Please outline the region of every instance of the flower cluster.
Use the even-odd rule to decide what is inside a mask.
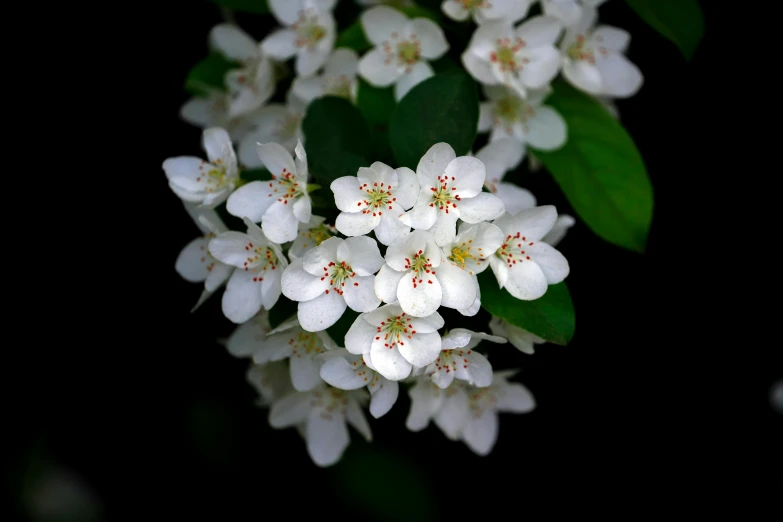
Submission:
[[[281,26],[258,43],[235,24],[219,24],[210,32],[211,47],[241,66],[225,74],[226,91],[216,90],[187,102],[180,111],[184,119],[203,128],[205,158],[186,156],[167,158],[162,165],[171,190],[179,197],[203,234],[184,247],[174,266],[185,280],[205,284],[198,306],[222,287],[222,311],[238,327],[225,344],[230,354],[252,360],[246,379],[256,388],[273,428],[297,427],[314,462],[322,467],[336,463],[349,443],[348,423],[369,441],[372,435],[364,410],[378,419],[397,403],[400,383],[406,384],[411,401],[406,427],[415,432],[434,422],[450,440],[460,440],[480,456],[490,452],[498,436],[498,412],[527,413],[535,408],[533,396],[522,384],[508,381],[517,371],[495,370],[489,361],[492,344],[509,343],[528,355],[545,339],[494,316],[485,320],[487,333],[448,324],[443,315],[474,317],[483,309],[478,275],[489,269],[500,287],[520,301],[536,300],[569,275],[569,263],[555,247],[575,221],[549,205],[539,205],[531,192],[503,178],[523,162],[526,144],[545,151],[563,146],[568,135],[563,117],[543,103],[558,72],[576,87],[604,99],[630,96],[641,86],[641,73],[621,54],[629,42],[627,32],[595,25],[597,0],[541,0],[542,14],[528,18],[529,0],[444,0],[442,13],[457,21],[474,20],[476,29],[461,57],[465,69],[482,85],[486,99],[480,106],[479,132],[490,132],[488,143],[474,154],[459,156],[448,142],[435,143],[423,155],[414,170],[374,161],[319,188],[311,178],[301,121],[309,103],[322,96],[341,96],[355,103],[359,76],[375,87],[391,87],[398,102],[416,85],[434,74],[431,64],[450,49],[442,28],[431,19],[406,15],[401,2],[359,2],[369,5],[358,19],[371,48],[362,55],[349,48],[334,49],[337,34],[333,11],[337,0],[269,0],[269,8]],[[294,78],[282,104],[270,102],[275,92],[281,63],[293,59]],[[320,190],[336,208],[334,220],[314,214],[313,190]],[[269,312],[282,301],[296,302],[296,314],[274,325]],[[264,168],[270,179],[246,181],[241,174],[247,168]],[[328,332],[348,313],[351,325],[339,338]],[[229,230],[220,213],[243,224],[240,230]]]

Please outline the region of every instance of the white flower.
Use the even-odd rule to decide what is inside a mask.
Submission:
[[[367,312],[377,308],[381,301],[374,293],[374,274],[379,270],[383,263],[376,241],[368,237],[355,237],[344,239],[333,237],[324,241],[318,246],[307,251],[302,259],[294,259],[282,276],[282,292],[288,298],[299,302],[297,315],[303,329],[312,332],[322,331],[333,325],[343,314],[347,306],[358,312]]]
[[[297,236],[298,223],[309,223],[311,216],[311,200],[307,191],[308,171],[306,153],[300,141],[296,147],[296,162],[287,150],[277,143],[257,144],[257,151],[264,165],[273,177],[272,181],[253,181],[239,188],[227,200],[227,211],[236,217],[248,217],[253,223],[261,222],[264,233],[270,241],[280,244],[294,240]]]
[[[269,0],[270,9],[279,22],[286,27],[272,33],[262,41],[262,49],[271,57],[278,60],[286,60],[296,56],[295,70],[298,76],[306,77],[315,73],[325,62],[334,45],[336,34],[336,24],[331,12],[337,0]]]
[[[571,215],[562,214],[564,215],[559,215],[552,228],[541,240],[551,246],[556,246],[565,236],[567,232],[575,223],[575,219]]]
[[[289,90],[285,105],[276,103],[265,106],[248,117],[250,128],[240,141],[237,152],[241,164],[249,168],[258,168],[264,165],[257,151],[257,145],[261,143],[276,143],[280,145],[290,153],[294,152],[296,146],[303,138],[301,126],[307,104],[294,95],[293,90]]]
[[[229,71],[225,78],[230,97],[228,112],[229,119],[247,114],[262,106],[274,94],[275,86],[275,78],[272,64],[262,51],[260,44],[256,43],[252,38],[239,28],[230,24],[220,24],[212,28],[209,36],[211,46],[219,51],[228,58],[238,62],[242,65],[241,69]]]
[[[553,227],[558,216],[554,206],[547,205],[524,210],[513,216],[506,214],[493,222],[503,231],[505,238],[504,243],[490,259],[490,264],[501,288],[506,288],[511,295],[521,300],[533,300],[543,296],[547,289],[548,285],[562,282],[569,273],[569,264],[565,257],[557,250],[541,240]]]
[[[497,317],[492,317],[489,323],[489,327],[491,332],[496,335],[505,338],[520,351],[527,354],[533,354],[535,344],[541,344],[547,341],[521,328],[511,324]]]
[[[193,204],[185,203],[185,208],[194,220],[201,231],[203,235],[188,243],[179,254],[175,263],[175,271],[188,282],[204,282],[204,290],[193,310],[197,308],[215,291],[224,284],[231,274],[233,267],[223,264],[212,256],[208,250],[209,240],[228,230],[218,215],[214,210],[200,208]]]
[[[223,233],[210,241],[208,249],[213,256],[224,263],[238,268],[229,279],[222,301],[223,314],[234,323],[243,323],[257,314],[262,307],[267,310],[271,309],[277,302],[281,293],[280,281],[284,270],[288,264],[278,245],[269,241],[260,228],[246,218],[247,233],[231,231]]]
[[[402,222],[417,230],[428,230],[438,245],[444,245],[454,240],[456,233],[456,222],[458,218],[467,223],[475,223],[492,220],[503,214],[504,210],[502,201],[493,194],[481,191],[486,178],[486,168],[480,160],[469,156],[457,157],[452,147],[445,143],[437,143],[427,151],[418,164],[416,171],[420,187],[420,192],[415,204],[411,210],[399,217]]]
[[[373,438],[370,429],[361,407],[362,403],[366,401],[366,394],[363,390],[345,391],[323,385],[309,392],[294,392],[274,402],[269,411],[269,423],[275,429],[304,425],[303,433],[309,455],[316,464],[323,467],[331,465],[338,461],[350,442],[346,422],[350,424],[369,442]]]
[[[331,183],[330,187],[334,194],[336,206],[341,212],[336,219],[335,226],[339,231],[347,236],[359,236],[368,234],[374,230],[376,237],[380,243],[387,246],[397,239],[409,233],[411,228],[397,218],[403,211],[410,209],[414,204],[419,192],[419,183],[413,171],[405,167],[394,169],[380,162],[375,162],[368,168],[363,167],[359,169],[356,176],[347,176],[336,179]]]
[[[261,348],[266,340],[268,334],[271,330],[271,326],[269,322],[268,311],[263,309],[248,321],[237,326],[234,331],[225,342],[225,346],[230,354],[237,358],[251,357]]]
[[[431,20],[424,18],[415,18],[410,20],[398,10],[385,6],[378,6],[365,11],[361,16],[360,21],[367,39],[376,46],[362,57],[358,66],[359,74],[373,86],[386,87],[394,84],[395,97],[397,101],[401,100],[410,89],[435,74],[427,61],[438,59],[450,48],[441,28]]]
[[[642,87],[643,79],[641,71],[623,55],[630,41],[630,35],[624,30],[604,25],[593,28],[597,17],[596,9],[584,9],[582,17],[577,24],[567,30],[561,45],[564,58],[563,73],[566,79],[574,86],[591,94],[623,98],[633,96]]]
[[[514,29],[511,21],[505,20],[487,22],[477,28],[466,50],[461,57],[465,67],[475,79],[484,84],[491,85],[503,84],[514,89],[523,97],[527,95],[527,89],[540,89],[548,85],[558,73],[561,63],[561,56],[554,44],[561,32],[562,26],[556,18],[537,15]]]
[[[506,338],[475,332],[461,328],[455,328],[442,337],[441,352],[436,360],[425,369],[424,373],[429,376],[433,382],[442,389],[449,387],[455,378],[477,387],[486,387],[492,384],[492,368],[485,356],[473,350],[481,341],[486,340],[498,343],[507,343]]]
[[[441,5],[442,11],[450,18],[457,21],[466,21],[471,15],[477,24],[481,24],[489,20],[494,20],[503,19],[513,23],[522,19],[526,16],[532,0],[445,0]]]
[[[559,19],[568,27],[578,23],[583,13],[585,8],[596,8],[607,0],[541,0],[543,10],[546,15],[553,16]]]
[[[306,251],[321,244],[325,240],[337,235],[337,229],[333,226],[326,223],[324,217],[312,215],[310,219],[307,223],[298,222],[298,234],[290,248],[288,254],[290,260],[303,257]]]
[[[343,97],[355,102],[358,85],[357,77],[358,55],[354,50],[347,48],[340,48],[334,50],[326,61],[323,73],[319,75],[308,77],[296,77],[292,85],[292,91],[299,98],[307,103],[319,97],[329,95]]]
[[[323,359],[317,356],[323,353],[338,347],[327,333],[322,331],[316,333],[304,331],[295,316],[269,332],[263,344],[256,349],[253,355],[253,362],[258,363],[265,363],[289,359],[290,378],[295,390],[300,391],[310,391],[322,382],[319,373]]]
[[[368,365],[389,380],[400,380],[408,377],[414,367],[423,368],[436,360],[441,349],[441,338],[437,331],[444,326],[444,319],[436,312],[424,317],[413,317],[402,310],[398,304],[385,305],[371,312],[359,315],[347,333],[345,339],[345,347],[351,353],[357,355],[366,354],[364,358]]]
[[[225,129],[229,134],[233,142],[238,142],[253,127],[252,119],[254,113],[233,117],[229,115],[229,108],[231,101],[231,94],[215,89],[210,91],[206,97],[194,97],[185,102],[180,109],[180,117],[189,124],[204,129],[211,127],[220,127]]]
[[[500,86],[484,86],[484,92],[489,100],[480,104],[479,132],[491,131],[490,142],[506,137],[515,139],[524,146],[528,144],[535,148],[546,151],[555,150],[563,146],[567,138],[567,126],[562,116],[551,107],[542,104],[551,92],[550,88],[528,91],[527,98],[522,98],[513,90]]]
[[[483,222],[475,225],[463,223],[460,227],[459,233],[453,242],[442,247],[442,261],[437,273],[441,283],[443,297],[440,305],[456,309],[465,316],[474,316],[480,308],[480,292],[477,275],[489,267],[488,258],[493,255],[503,242],[504,236],[500,229],[492,224]]]
[[[520,164],[524,154],[524,146],[517,140],[506,137],[502,137],[495,141],[492,141],[477,152],[475,156],[485,164],[487,171],[487,178],[484,185],[503,202],[506,212],[513,215],[524,209],[531,208],[536,205],[536,199],[531,192],[512,183],[504,182],[503,178],[506,172],[514,169]]]
[[[237,163],[230,137],[224,129],[215,127],[207,129],[203,132],[203,146],[207,154],[208,162],[196,157],[188,156],[182,156],[165,159],[162,166],[173,192],[184,201],[198,203],[207,208],[213,208],[225,201],[236,185],[239,178]]]
[[[264,364],[252,364],[247,371],[246,378],[249,384],[254,387],[261,397],[259,402],[259,406],[270,406],[274,400],[278,399],[294,391],[291,384],[288,366],[285,360],[275,362],[271,362]]]
[[[351,390],[367,387],[371,394],[369,409],[372,416],[377,419],[389,412],[397,400],[399,392],[399,385],[397,381],[388,380],[365,362],[365,356],[351,354],[346,349],[342,348],[323,354],[324,362],[320,371],[321,378],[329,384],[340,389]]]

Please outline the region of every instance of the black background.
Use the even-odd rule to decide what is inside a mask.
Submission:
[[[46,351],[47,371],[35,373],[47,391],[20,401],[24,416],[9,458],[11,495],[19,500],[21,480],[33,454],[75,470],[97,492],[108,520],[159,516],[261,519],[266,516],[352,516],[366,519],[464,516],[465,510],[522,517],[528,509],[671,513],[678,506],[710,511],[738,499],[754,510],[781,493],[783,417],[769,409],[766,395],[772,383],[783,376],[783,368],[769,341],[738,359],[748,334],[712,316],[703,286],[733,283],[721,275],[704,279],[723,259],[728,239],[706,229],[721,227],[720,206],[709,201],[727,144],[715,112],[732,103],[732,90],[717,79],[725,76],[730,44],[717,6],[705,6],[706,36],[691,63],[618,0],[601,7],[601,20],[632,33],[630,57],[644,71],[645,85],[636,97],[618,103],[622,120],[644,156],[655,191],[655,214],[646,255],[633,254],[607,244],[578,222],[559,247],[572,265],[568,282],[577,312],[577,332],[570,346],[543,345],[533,357],[514,352],[496,359],[523,369],[518,379],[533,391],[539,407],[528,415],[501,415],[499,439],[490,457],[476,457],[462,443],[450,442],[433,426],[416,435],[403,428],[409,402],[404,394],[388,416],[371,422],[376,442],[367,448],[354,431],[345,462],[324,471],[313,466],[295,430],[274,431],[266,425],[266,412],[253,406],[254,392],[245,381],[246,362],[234,359],[213,340],[231,333],[232,325],[221,317],[218,297],[192,316],[189,312],[201,289],[176,275],[173,260],[197,230],[167,186],[160,165],[169,156],[200,153],[200,131],[179,120],[177,112],[188,96],[181,88],[188,69],[205,55],[208,30],[222,18],[210,2],[163,2],[130,23],[135,46],[125,62],[146,82],[141,90],[131,82],[121,85],[123,129],[111,136],[113,153],[128,163],[117,167],[139,189],[126,201],[108,204],[122,218],[90,282],[102,290],[87,319],[92,326],[69,333],[77,348],[56,345]],[[519,180],[545,204],[554,203],[561,212],[571,212],[558,188],[543,172]],[[257,37],[264,33],[253,16],[238,19]],[[118,255],[125,264],[106,267]]]

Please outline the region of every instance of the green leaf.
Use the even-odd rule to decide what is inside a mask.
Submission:
[[[626,0],[627,4],[648,24],[663,36],[677,45],[687,60],[691,59],[704,33],[704,21],[702,11],[697,0]]]
[[[361,78],[359,78],[356,105],[362,113],[369,124],[387,124],[392,116],[397,104],[394,97],[394,87],[379,88],[371,85]]]
[[[339,34],[335,44],[335,48],[339,48],[343,47],[352,49],[361,54],[365,51],[370,49],[373,45],[367,39],[359,21],[358,20],[351,25]]]
[[[333,180],[343,176],[355,176],[359,167],[368,165],[368,160],[372,147],[370,131],[360,111],[349,101],[344,98],[332,96],[325,96],[310,103],[302,124],[302,129],[306,139],[309,169],[319,184],[328,188]]]
[[[240,177],[244,182],[261,181],[265,181],[273,179],[271,175],[267,170],[263,168],[256,168],[254,169],[244,169],[240,171]]]
[[[401,6],[396,8],[405,14],[409,19],[418,18],[427,18],[437,22],[441,19],[440,12],[429,9],[428,8],[415,5],[409,6]]]
[[[398,105],[391,119],[389,132],[391,148],[399,165],[415,169],[420,159],[432,145],[441,142],[449,143],[458,156],[469,153],[475,139],[479,113],[479,106],[476,83],[468,74],[460,70],[454,70],[435,75],[412,88]]]
[[[493,315],[551,342],[560,345],[567,345],[573,337],[575,326],[575,312],[568,288],[564,282],[549,286],[546,293],[539,299],[528,301],[516,299],[504,289],[500,289],[497,280],[490,270],[486,270],[478,276],[480,286],[482,306]]]
[[[653,192],[643,161],[632,139],[622,126],[593,98],[560,81],[554,85],[554,93],[546,103],[556,109],[566,120],[568,127],[568,141],[560,150],[547,152],[535,149],[534,154],[550,171],[578,215],[596,234],[613,244],[640,253],[644,253],[653,211]]]
[[[253,13],[266,14],[270,12],[268,5],[267,0],[209,0],[212,2],[226,8]]]
[[[199,96],[205,96],[215,89],[222,90],[226,89],[224,80],[227,72],[241,66],[237,63],[229,60],[219,53],[212,53],[193,67],[189,72],[186,79],[184,89],[190,93]]]

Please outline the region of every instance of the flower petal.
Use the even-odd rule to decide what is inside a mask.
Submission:
[[[324,75],[328,77],[337,78],[344,76],[348,78],[354,78],[356,77],[359,58],[357,53],[353,49],[347,48],[338,48],[333,51],[327,60],[324,66]]]
[[[300,50],[295,63],[295,69],[298,76],[306,77],[314,74],[320,68],[324,65],[331,51],[331,46],[324,48],[316,48],[312,49],[308,48],[304,48]]]
[[[384,260],[380,253],[376,241],[369,237],[361,236],[347,238],[337,248],[337,259],[341,261],[345,261],[350,265],[354,272],[360,276],[368,276],[376,273],[384,265]]]
[[[498,225],[504,233],[514,235],[518,232],[523,236],[525,236],[527,241],[538,241],[551,230],[557,218],[557,213],[555,207],[551,205],[545,205],[521,211],[510,219],[507,226],[503,225]]]
[[[175,269],[179,275],[189,282],[203,282],[207,277],[209,273],[208,268],[213,261],[207,250],[209,242],[207,238],[203,237],[199,237],[188,243],[178,256],[175,262]]]
[[[218,24],[212,28],[209,34],[209,42],[211,47],[217,50],[228,59],[240,62],[245,62],[258,57],[258,46],[252,38],[240,28],[232,24]]]
[[[374,342],[370,353],[373,365],[380,374],[387,379],[396,381],[407,378],[410,374],[413,366],[402,356],[394,345],[390,348],[384,347],[383,343],[379,342]]]
[[[437,277],[433,276],[426,279],[417,279],[414,284],[414,277],[409,273],[401,279],[398,285],[397,294],[401,308],[407,313],[415,317],[425,317],[435,313],[441,304],[442,298],[442,289]]]
[[[363,411],[356,400],[350,400],[345,406],[345,413],[348,423],[356,429],[368,443],[372,441],[372,435],[371,430]]]
[[[409,233],[411,229],[401,221],[398,217],[387,212],[382,217],[374,231],[377,239],[380,243],[387,246],[396,240],[403,237]]]
[[[377,328],[366,321],[363,314],[358,316],[347,332],[345,338],[345,348],[351,353],[356,355],[369,353],[374,339],[377,333]]]
[[[562,23],[557,18],[550,16],[536,16],[529,19],[515,29],[516,35],[525,41],[525,46],[529,48],[545,46],[554,44],[561,34],[563,27]]]
[[[641,87],[643,83],[643,77],[641,72],[638,67],[621,54],[611,52],[602,59],[597,60],[597,66],[600,72],[603,83],[602,93],[617,98],[626,98],[634,95]]]
[[[558,73],[562,64],[561,53],[552,45],[548,45],[529,49],[519,53],[529,61],[520,72],[519,77],[522,83],[527,87],[533,89],[540,89],[546,87],[555,77]]]
[[[305,432],[308,452],[314,463],[319,466],[324,467],[334,464],[341,458],[350,441],[348,432],[343,415],[335,412],[328,413],[316,408],[308,414]]]
[[[429,19],[425,18],[414,18],[408,22],[406,27],[403,29],[403,33],[415,35],[420,44],[420,56],[428,60],[434,60],[440,58],[448,50],[449,46],[442,29],[436,23]]]
[[[351,390],[363,387],[368,384],[368,379],[367,374],[371,373],[360,361],[352,363],[344,357],[328,358],[321,367],[320,372],[321,378],[330,385],[343,390]],[[357,370],[357,365],[361,366],[361,370]]]
[[[427,379],[419,379],[414,385],[409,388],[408,393],[411,399],[411,407],[408,415],[406,419],[406,428],[412,431],[419,431],[425,428],[434,414],[439,410],[443,401],[443,394]]]
[[[371,393],[371,401],[369,407],[370,412],[373,417],[377,419],[389,412],[398,399],[399,391],[399,385],[397,381],[391,381],[376,373],[375,379],[371,385],[370,389]]]
[[[605,48],[620,53],[624,53],[629,45],[630,39],[630,34],[625,30],[614,27],[604,25],[596,28],[592,34],[592,40],[599,44]]]
[[[505,211],[505,207],[502,200],[495,195],[487,192],[483,192],[474,197],[463,200],[458,207],[460,212],[460,218],[467,223],[478,223],[484,221],[491,221],[501,216]]]
[[[542,241],[553,247],[554,247],[563,239],[567,232],[576,222],[572,216],[568,215],[559,215],[550,232],[545,235]]]
[[[366,207],[366,201],[367,193],[359,188],[360,183],[356,176],[346,176],[335,179],[330,185],[330,188],[333,192],[335,203],[338,209],[344,212],[354,213]]]
[[[298,223],[293,211],[293,206],[288,204],[283,201],[274,201],[264,214],[262,220],[262,229],[266,237],[271,241],[278,244],[282,244],[293,240],[297,238]]]
[[[315,361],[307,354],[295,354],[290,358],[289,365],[290,375],[293,387],[298,391],[303,392],[312,390],[322,382],[319,372],[319,368]]]
[[[397,78],[394,89],[395,98],[398,102],[414,87],[425,80],[433,76],[434,72],[429,64],[423,61],[418,61],[410,67],[408,71]]]
[[[445,0],[441,5],[442,11],[450,18],[457,21],[465,21],[470,17],[470,13],[459,0]]]
[[[537,264],[546,277],[548,284],[552,285],[562,282],[568,275],[570,271],[569,265],[567,260],[558,250],[540,241],[529,247],[528,251],[532,260]]]
[[[464,425],[468,418],[470,413],[467,394],[462,390],[456,390],[456,392],[446,397],[441,408],[434,417],[435,424],[439,427],[446,437],[452,440],[457,440]]]
[[[493,373],[492,368],[486,357],[474,350],[465,351],[460,355],[462,364],[457,363],[456,377],[469,383],[470,385],[478,387],[487,387],[491,385],[493,380]]]
[[[480,57],[469,49],[461,55],[461,60],[466,70],[479,82],[485,84],[495,84],[497,81],[490,62]]]
[[[310,332],[316,332],[324,330],[328,328],[338,321],[343,314],[346,308],[346,303],[343,297],[333,290],[327,290],[328,293],[324,293],[312,300],[300,302],[298,306],[298,312],[297,316],[303,329]]]
[[[248,256],[248,252],[246,248],[251,239],[247,234],[234,231],[230,231],[219,235],[211,240],[208,245],[209,253],[215,258],[222,262],[235,267],[243,268]]]
[[[435,222],[427,231],[432,237],[438,246],[444,246],[454,241],[456,234],[456,222],[458,218],[458,214],[455,212],[446,213],[442,211],[437,211],[437,218]],[[466,202],[470,200],[465,199],[460,203],[460,207]]]
[[[293,212],[295,219],[301,223],[307,223],[310,219],[312,211],[311,198],[307,195],[298,196],[293,205]]]
[[[267,333],[270,329],[267,312],[263,311],[257,315],[246,323],[239,325],[229,337],[226,343],[227,350],[233,357],[252,357],[257,350],[265,343],[267,337]]]
[[[510,383],[505,389],[498,401],[497,406],[498,411],[516,413],[526,413],[535,409],[535,399],[529,390],[521,384],[517,383]]]
[[[466,270],[460,268],[448,260],[439,266],[437,270],[437,277],[440,283],[442,291],[442,297],[441,306],[458,310],[468,308],[472,305],[476,298],[476,285],[473,276]]]
[[[273,189],[269,187],[268,182],[257,181],[253,181],[236,189],[228,198],[226,205],[226,210],[232,215],[238,217],[246,217],[256,223],[261,222],[265,213],[276,199],[272,197]]]
[[[400,72],[395,63],[386,59],[385,53],[379,48],[374,48],[365,54],[360,60],[358,66],[358,74],[373,86],[378,87],[387,87],[393,84],[400,76]]]
[[[304,393],[293,392],[274,402],[270,408],[269,417],[269,422],[272,427],[278,429],[290,427],[301,423],[305,421],[310,411],[310,394]]]
[[[383,43],[392,39],[392,34],[401,32],[404,26],[408,23],[408,19],[404,14],[397,10],[387,6],[380,5],[369,9],[363,12],[360,18],[361,25],[365,35],[369,41],[375,45],[382,45]]]
[[[438,185],[437,179],[445,172],[446,168],[456,157],[455,151],[449,144],[441,142],[435,144],[426,152],[417,165],[416,172],[419,182],[423,191]]]
[[[420,190],[419,182],[414,171],[406,167],[400,167],[395,170],[398,180],[397,186],[395,187],[393,193],[396,198],[396,204],[401,206],[405,210],[411,208],[415,203]]]
[[[296,47],[297,33],[289,29],[279,29],[268,35],[261,43],[263,52],[268,56],[279,61],[284,61],[289,59],[297,53],[297,45]]]
[[[534,300],[539,298],[545,294],[548,286],[546,277],[538,264],[528,261],[524,261],[513,265],[509,270],[508,274],[508,278],[504,286],[511,295],[522,300]]]
[[[295,259],[284,271],[282,277],[282,293],[291,300],[298,301],[308,301],[314,299],[324,293],[325,290],[329,288],[329,280],[323,276],[319,277],[311,274],[303,269],[302,263],[302,259]]]
[[[380,305],[381,301],[374,291],[374,276],[357,276],[348,281],[344,289],[344,294],[343,296],[348,307],[357,312],[368,312],[375,309]]]
[[[397,301],[397,289],[400,281],[405,274],[405,272],[393,270],[389,265],[384,264],[376,276],[374,282],[374,290],[376,295],[385,303],[393,303]]]
[[[288,173],[295,174],[296,172],[295,164],[290,152],[280,145],[276,143],[266,143],[257,145],[257,151],[260,158],[268,171],[275,176],[283,176]]]
[[[544,106],[537,108],[534,116],[528,123],[528,133],[525,140],[533,147],[543,150],[554,150],[560,148],[565,144],[567,136],[566,123],[560,114],[550,107]]]
[[[418,198],[423,200],[416,204],[408,211],[400,215],[398,219],[404,224],[418,230],[428,230],[436,223],[438,216],[437,209],[425,198],[430,198],[430,193],[423,190]]]
[[[398,343],[397,349],[404,358],[414,366],[421,368],[425,367],[436,360],[441,350],[441,340],[440,335],[436,332],[431,333],[418,333]]]
[[[480,456],[485,456],[489,454],[494,446],[498,435],[498,418],[497,413],[491,410],[485,408],[479,417],[469,416],[464,425],[461,436],[468,447],[475,453]]]
[[[228,281],[222,300],[222,309],[224,314],[228,319],[237,324],[244,323],[258,313],[262,306],[261,282],[252,280],[256,276],[254,272],[242,270],[235,270]]]
[[[223,162],[225,167],[229,168],[228,163],[236,164],[236,161],[230,136],[225,129],[218,127],[212,127],[204,130],[202,138],[203,146],[207,154],[209,161],[213,163],[219,162]]]
[[[563,65],[563,74],[568,81],[577,88],[594,95],[604,94],[603,89],[603,82],[601,77],[601,73],[596,65],[589,64],[585,61],[579,60],[575,61],[571,60],[567,60]]]
[[[339,232],[350,237],[367,235],[378,226],[382,217],[369,212],[365,213],[360,211],[358,212],[341,212],[338,216],[335,222],[335,226]]]

